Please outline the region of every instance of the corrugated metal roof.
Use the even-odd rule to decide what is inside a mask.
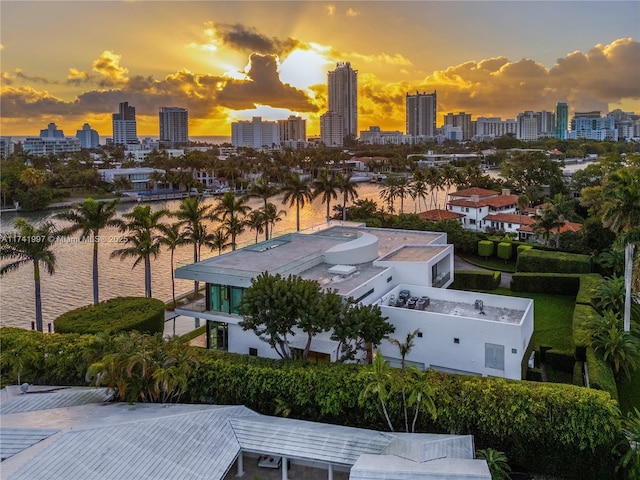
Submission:
[[[175,480],[219,479],[224,477],[241,448],[227,419],[236,416],[257,414],[244,407],[227,407],[134,422],[107,427],[65,432],[53,443],[11,475],[8,480],[76,480],[148,479],[168,478]]]
[[[415,434],[406,434],[398,433],[394,439],[384,451],[384,455],[395,455],[416,462],[424,462],[440,458],[474,459],[474,447],[473,438],[470,434],[465,436],[459,435]]]
[[[57,390],[49,392],[36,392],[17,395],[4,401],[0,405],[0,413],[7,414],[50,409],[95,403],[101,403],[107,401],[109,397],[106,393],[106,389],[101,388]]]
[[[31,429],[9,428],[0,428],[0,462],[30,447],[56,433],[58,430],[48,429]]]
[[[492,480],[486,461],[482,460],[449,458],[420,463],[410,461],[391,455],[362,455],[351,469],[349,479],[354,480],[483,480]]]
[[[369,430],[274,417],[256,416],[258,417],[232,418],[230,422],[242,449],[246,451],[299,459],[312,460],[346,466],[353,465],[361,454],[379,454],[388,446],[392,439],[390,434]]]

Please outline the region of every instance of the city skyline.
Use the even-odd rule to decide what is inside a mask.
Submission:
[[[2,1],[1,18],[2,85],[0,126],[2,135],[32,135],[51,122],[66,132],[74,132],[87,122],[104,137],[111,136],[111,115],[122,101],[135,106],[139,136],[158,136],[158,109],[167,105],[188,109],[190,136],[230,135],[232,122],[259,116],[273,121],[295,115],[307,119],[307,135],[319,135],[319,117],[327,111],[327,74],[340,62],[349,62],[358,73],[358,132],[376,124],[384,130],[406,130],[405,96],[419,91],[438,92],[437,126],[447,113],[467,112],[475,116],[514,118],[523,110],[553,110],[558,102],[567,102],[571,111],[640,111],[640,23],[640,10],[635,2],[293,2],[30,2]],[[99,19],[99,27],[88,19]]]

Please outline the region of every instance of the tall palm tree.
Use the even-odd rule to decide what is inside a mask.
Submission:
[[[231,245],[228,243],[229,235],[224,229],[220,227],[214,231],[213,235],[213,239],[211,243],[211,249],[218,249],[218,255],[220,255],[224,249]]]
[[[50,275],[55,274],[56,258],[51,248],[55,240],[55,229],[53,224],[49,222],[36,225],[22,218],[17,218],[14,223],[15,234],[9,233],[0,237],[0,260],[13,259],[15,260],[0,267],[0,276],[17,269],[32,261],[34,272],[35,299],[36,327],[38,331],[43,332],[40,265],[44,267]]]
[[[183,230],[180,223],[175,223],[170,225],[163,224],[159,225],[159,229],[162,233],[162,236],[160,240],[161,244],[165,245],[170,251],[170,262],[172,286],[172,294],[173,308],[175,309],[177,305],[176,303],[175,288],[174,261],[174,256],[176,248],[188,242],[187,232]]]
[[[420,208],[423,201],[426,209],[426,200],[428,193],[428,186],[425,180],[425,175],[424,171],[420,169],[416,169],[413,174],[413,180],[410,184],[409,189],[410,196],[417,201],[414,205],[414,213],[417,213],[417,209]]]
[[[180,226],[184,228],[185,238],[185,243],[193,245],[193,260],[195,264],[201,260],[201,247],[210,243],[213,239],[212,235],[208,231],[206,222],[212,218],[212,206],[203,204],[202,197],[198,196],[185,198],[181,203],[177,212],[172,215],[177,219]],[[194,295],[197,295],[199,288],[199,283],[196,279],[194,283]]]
[[[263,208],[266,209],[268,201],[270,198],[276,195],[280,192],[280,189],[270,184],[266,181],[264,179],[260,178],[251,186],[248,192],[249,197],[259,198],[263,200]],[[269,225],[265,221],[264,230],[265,236],[265,240],[269,240]]]
[[[459,181],[459,177],[457,168],[448,163],[443,166],[441,170],[442,184],[445,188],[446,192],[446,199],[449,200],[449,194],[451,187],[457,185]]]
[[[406,357],[411,351],[415,345],[415,339],[421,331],[417,329],[407,334],[405,342],[401,342],[394,338],[389,338],[388,341],[397,347],[401,356],[401,368],[400,377],[396,380],[398,381],[403,401],[405,428],[406,432],[409,432],[408,419],[407,391],[409,385],[407,371],[405,361]]]
[[[115,218],[118,200],[110,202],[101,202],[88,198],[84,202],[77,205],[70,210],[56,214],[54,218],[72,222],[72,225],[61,232],[64,236],[81,230],[82,240],[93,242],[93,300],[94,304],[99,304],[99,291],[98,258],[99,234],[100,230],[110,226],[117,226],[118,223]]]
[[[556,248],[560,248],[560,235],[561,229],[574,213],[574,205],[572,201],[561,194],[556,194],[549,202],[548,206],[543,210],[541,220],[549,225],[556,230],[555,235],[555,244]]]
[[[387,178],[384,182],[384,187],[380,190],[379,195],[382,200],[386,203],[390,214],[392,214],[395,212],[394,203],[398,195],[397,185],[394,178]]]
[[[391,391],[393,381],[393,377],[391,369],[388,363],[384,358],[380,350],[378,350],[372,364],[371,368],[362,371],[360,375],[366,382],[364,387],[359,396],[359,403],[364,404],[370,396],[375,395],[379,400],[390,431],[393,433],[394,429],[388,413],[386,403]]]
[[[265,220],[264,213],[262,209],[258,209],[250,211],[246,218],[246,224],[250,230],[254,230],[256,232],[255,239],[255,243],[258,244],[258,235],[264,232]]]
[[[306,202],[310,202],[312,198],[311,188],[308,179],[301,179],[298,173],[293,173],[285,182],[282,189],[284,193],[283,202],[284,204],[288,203],[291,208],[295,203],[296,209],[296,221],[297,231],[300,231],[300,208],[304,206]]]
[[[122,260],[129,258],[135,258],[132,269],[143,261],[145,276],[145,296],[151,298],[152,296],[151,285],[151,257],[156,258],[160,252],[161,244],[161,236],[159,235],[161,219],[169,214],[168,210],[163,210],[152,211],[150,205],[136,206],[131,212],[125,213],[118,223],[121,232],[126,232],[125,243],[130,246],[123,248],[114,250],[109,257],[113,258],[118,257]]]
[[[326,218],[327,222],[330,221],[330,204],[332,199],[336,200],[339,189],[339,185],[334,175],[330,175],[325,169],[313,183],[312,196],[313,198],[322,197],[322,203],[326,203]]]
[[[336,179],[337,184],[339,192],[343,195],[342,216],[342,220],[346,222],[347,216],[347,204],[349,201],[354,202],[358,197],[357,184],[351,180],[351,175],[347,175],[339,174]]]
[[[233,192],[226,192],[223,196],[219,204],[215,206],[212,212],[214,218],[221,222],[222,226],[229,235],[231,240],[232,251],[236,249],[236,240],[237,236],[244,231],[245,224],[244,217],[251,208],[246,203],[247,197],[236,197]]]
[[[432,205],[436,208],[438,208],[437,195],[434,193],[438,190],[443,186],[443,178],[439,169],[435,167],[429,167],[425,172],[425,181],[429,187],[430,197],[429,209],[431,209]]]

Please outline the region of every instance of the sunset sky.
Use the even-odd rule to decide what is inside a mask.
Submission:
[[[640,113],[640,3],[636,1],[527,2],[523,1],[301,2],[137,1],[1,1],[0,43],[1,66],[0,131],[2,135],[36,135],[52,121],[70,137],[87,121],[103,137],[111,136],[111,115],[124,100],[136,107],[139,136],[158,137],[158,108],[166,105],[189,109],[190,136],[230,135],[230,122],[258,115],[270,121],[296,114],[307,118],[307,135],[319,134],[318,118],[326,109],[326,76],[338,61],[349,61],[358,72],[359,131],[375,124],[385,130],[405,130],[405,93],[438,91],[438,127],[444,113],[464,111],[473,115],[513,118],[523,110],[552,110],[558,101],[569,102],[570,112],[592,110],[607,112],[616,108]]]

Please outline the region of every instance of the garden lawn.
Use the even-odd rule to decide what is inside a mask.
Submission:
[[[525,298],[530,298],[534,300],[534,331],[532,339],[532,347],[535,351],[541,346],[549,347],[560,352],[573,353],[572,334],[572,321],[575,302],[575,296],[567,296],[513,292],[506,288],[500,288],[487,293],[492,293],[498,295],[513,296]]]
[[[623,384],[618,384],[618,392],[620,409],[623,415],[632,410],[634,407],[640,409],[640,369],[639,369],[632,373],[631,379],[627,382]]]

